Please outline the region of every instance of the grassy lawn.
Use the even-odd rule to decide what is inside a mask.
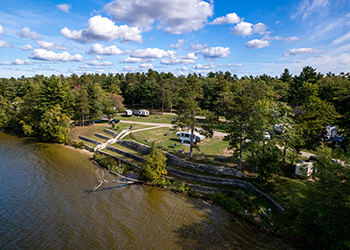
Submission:
[[[171,124],[171,118],[173,118],[176,116],[172,115],[149,115],[148,117],[136,116],[127,117],[123,115],[118,115],[113,118],[115,118],[119,119],[124,122],[131,121],[143,122],[156,123],[167,124]]]
[[[179,139],[176,135],[176,133],[169,128],[162,127],[153,129],[135,132],[133,133],[138,141],[144,144],[151,146],[152,142],[155,141],[158,146],[161,146],[168,151],[178,151],[184,150],[184,155],[189,155],[190,147],[185,145],[181,145]],[[227,157],[226,162],[228,163],[233,161],[232,157],[229,157],[231,153],[227,150],[228,142],[223,141],[221,137],[214,136],[213,138],[206,138],[201,142],[194,148],[194,152],[195,158],[199,159],[204,157],[208,160],[217,160],[218,155]],[[130,135],[123,139],[128,140],[133,139]],[[236,160],[233,162],[236,163]],[[177,144],[177,146],[174,145]]]
[[[78,126],[74,128],[70,129],[68,136],[70,140],[80,141],[79,137],[78,136],[80,135],[94,139],[95,139],[102,142],[104,140],[100,138],[93,135],[96,133],[99,133],[104,134],[103,130],[106,129],[113,130],[117,132],[130,127],[132,125],[134,130],[135,129],[140,129],[150,127],[150,126],[139,124],[130,124],[122,123],[115,125],[119,127],[119,129],[112,129],[112,127],[109,127],[107,123],[95,123],[95,125],[87,126]],[[106,135],[110,137],[112,136],[110,135]]]
[[[118,115],[113,118],[116,118],[122,120],[123,122],[126,121],[148,122],[153,123],[167,124],[171,124],[171,118],[173,118],[177,116],[175,115],[149,115],[148,117],[136,116],[134,115],[130,117],[127,117],[123,115]],[[219,123],[213,125],[213,130],[223,132],[225,132],[225,128],[226,126],[225,122],[219,122]],[[200,124],[201,119],[198,119],[198,120]]]
[[[277,180],[275,179],[268,180],[273,183],[272,184],[271,186],[270,184],[268,189],[278,197],[284,201],[287,202],[292,202],[297,198],[303,197],[302,192],[306,189],[308,188],[309,181],[306,179],[295,179],[284,177],[280,177]]]
[[[68,135],[68,137],[70,140],[81,141],[78,136],[81,135],[86,137],[93,138],[95,139],[94,134],[97,133],[103,133],[103,131],[106,127],[106,126],[105,122],[104,124],[97,124],[89,126],[81,126],[70,129],[70,131]],[[99,137],[98,141],[104,140],[100,138]]]

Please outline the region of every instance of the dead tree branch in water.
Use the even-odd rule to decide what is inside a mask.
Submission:
[[[119,178],[116,180],[110,181],[106,180],[105,175],[106,172],[103,170],[102,172],[98,170],[97,169],[96,173],[99,180],[99,184],[93,189],[96,190],[104,184],[114,183],[115,184],[129,184],[140,183],[144,182],[142,181],[124,176],[118,173],[111,170],[108,170],[108,172],[106,176],[107,177],[110,173],[115,175]]]

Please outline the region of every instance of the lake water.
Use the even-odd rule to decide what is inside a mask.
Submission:
[[[235,221],[229,213],[218,207],[205,204],[200,200],[182,196],[155,188],[138,185],[102,187],[93,193],[92,189],[98,184],[97,172],[101,173],[97,165],[89,159],[89,156],[81,151],[62,146],[38,142],[35,138],[20,138],[8,131],[0,131],[0,249],[294,249],[290,246],[278,239],[262,233],[241,221]]]

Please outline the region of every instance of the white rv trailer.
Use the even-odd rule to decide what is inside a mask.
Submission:
[[[325,131],[324,137],[325,141],[327,141],[335,138],[339,136],[338,133],[338,128],[336,127],[331,126],[327,126],[326,129],[326,133]]]
[[[313,172],[314,171],[313,162],[308,161],[304,161],[297,164],[296,163],[295,171],[295,175],[298,175],[304,177],[309,177]]]
[[[130,117],[130,116],[134,115],[133,114],[132,110],[127,109],[126,111],[125,109],[125,115]]]
[[[149,116],[149,111],[147,110],[139,110],[138,113],[139,116]]]
[[[181,142],[186,142],[184,143],[188,142],[189,143],[190,141],[191,133],[187,131],[180,131],[182,132],[177,132],[176,135],[177,136],[181,137],[179,138]],[[202,135],[197,132],[194,132],[193,137],[193,142],[195,143],[200,142],[206,137]]]

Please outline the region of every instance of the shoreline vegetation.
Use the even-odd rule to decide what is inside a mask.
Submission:
[[[250,214],[247,215],[247,210],[256,211],[257,215],[261,216],[264,212],[258,205],[253,203],[251,199],[243,192],[239,190],[237,191],[231,191],[227,193],[228,190],[221,192],[220,191],[212,194],[200,193],[193,190],[190,186],[172,179],[166,176],[163,176],[156,181],[151,181],[142,179],[140,169],[134,169],[129,166],[123,166],[120,168],[117,161],[111,157],[91,152],[85,149],[75,147],[71,145],[62,145],[77,150],[82,151],[89,156],[91,156],[90,160],[92,160],[100,166],[115,175],[120,176],[119,173],[126,174],[131,170],[132,175],[138,177],[142,182],[129,183],[128,185],[136,184],[141,185],[150,186],[175,193],[178,195],[183,195],[202,200],[206,204],[210,206],[213,205],[220,207],[235,216],[230,218],[234,221],[243,220],[261,232],[263,232],[270,236],[273,236],[285,239],[295,246],[307,246],[306,242],[295,236],[287,234],[283,234],[275,231],[267,227],[273,224],[265,213],[264,218],[259,218],[255,217]],[[265,222],[261,223],[263,219]]]
[[[337,75],[330,72],[323,76],[310,66],[305,66],[298,75],[291,75],[287,68],[280,76],[271,77],[266,75],[237,77],[229,72],[210,72],[206,76],[194,74],[176,76],[172,74],[150,70],[146,73],[91,74],[47,77],[42,76],[0,79],[0,127],[13,129],[17,133],[40,138],[43,142],[65,143],[75,147],[93,149],[95,145],[106,142],[111,135],[104,134],[104,127],[112,121],[123,120],[117,124],[112,124],[113,134],[118,133],[129,126],[134,131],[123,139],[149,146],[155,145],[154,157],[125,144],[113,143],[113,153],[107,148],[100,151],[142,168],[141,176],[153,183],[185,193],[187,186],[195,185],[204,190],[206,186],[214,190],[226,189],[229,191],[209,195],[211,199],[230,210],[283,235],[293,235],[318,248],[341,249],[350,248],[350,156],[350,74],[341,73]],[[269,196],[284,207],[284,213],[280,214],[272,209],[270,204],[255,193],[248,190],[241,191],[233,183],[246,181],[257,190]],[[303,160],[310,160],[314,171],[308,177],[295,173],[295,165]],[[150,110],[150,117],[135,116],[130,118],[118,115],[127,108],[135,110]],[[166,169],[161,151],[173,154],[186,164],[170,163]],[[182,145],[175,133],[180,130],[192,132],[189,145]],[[230,172],[239,171],[246,177],[231,177],[221,172],[208,171],[208,167],[230,169]],[[200,133],[206,138],[195,144],[192,139],[195,132]],[[309,159],[298,155],[302,151],[312,152],[315,156]],[[329,126],[336,127],[337,134],[327,135]],[[208,166],[188,169],[189,164]],[[153,122],[143,124],[130,122],[134,120]],[[165,111],[174,111],[177,115],[165,115]],[[167,171],[173,180],[163,178]],[[180,173],[187,173],[185,180]],[[78,136],[84,136],[84,142]]]

